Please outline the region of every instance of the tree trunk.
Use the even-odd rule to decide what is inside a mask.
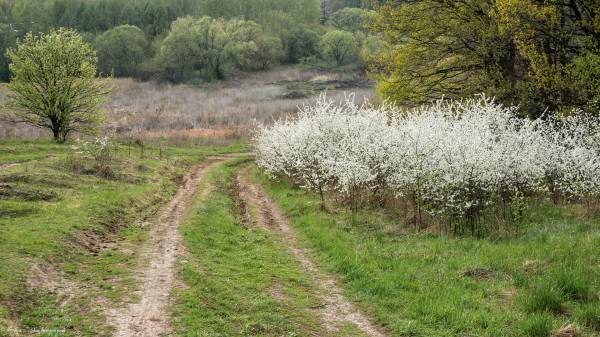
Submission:
[[[57,126],[53,126],[52,129],[54,139],[56,143],[60,143],[60,144],[64,143],[65,140],[63,136],[62,138],[62,133],[60,132],[60,128]]]
[[[320,210],[322,211],[326,211],[326,208],[325,203],[323,190],[322,186],[319,186],[318,191],[319,189],[320,201]]]

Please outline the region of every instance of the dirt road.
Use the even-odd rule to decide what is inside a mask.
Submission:
[[[344,324],[351,323],[367,336],[374,337],[386,337],[382,329],[372,323],[370,318],[360,311],[345,298],[334,277],[324,272],[311,260],[309,252],[300,245],[296,234],[283,213],[276,204],[271,201],[262,187],[251,182],[249,176],[249,172],[246,168],[241,170],[236,179],[239,196],[247,207],[255,208],[255,225],[271,229],[277,233],[306,273],[312,277],[323,305],[316,310],[319,317],[326,329],[332,332],[339,331]]]
[[[107,318],[109,323],[117,328],[114,337],[155,337],[168,334],[170,330],[170,319],[169,310],[171,302],[170,293],[176,283],[176,272],[174,268],[177,257],[183,252],[182,239],[179,230],[179,226],[198,189],[204,175],[210,168],[224,161],[236,158],[237,156],[212,157],[207,163],[195,166],[190,174],[184,177],[182,185],[170,203],[165,207],[156,223],[151,230],[149,239],[144,245],[140,253],[140,267],[136,273],[140,286],[138,293],[140,302],[130,304],[122,308],[112,309],[107,310]]]

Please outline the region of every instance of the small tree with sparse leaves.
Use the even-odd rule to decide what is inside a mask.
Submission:
[[[96,131],[104,119],[100,109],[111,90],[106,79],[97,79],[97,57],[95,52],[76,31],[62,28],[38,35],[27,34],[23,40],[19,41],[16,48],[8,50],[7,55],[10,61],[11,82],[6,86],[10,89],[4,111],[11,121],[30,124],[37,127],[51,129],[56,142],[64,143],[71,132],[92,133]]]

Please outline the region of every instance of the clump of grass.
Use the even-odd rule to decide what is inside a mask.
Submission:
[[[576,270],[560,269],[553,272],[552,277],[556,286],[566,298],[576,301],[585,301],[589,300],[591,293],[590,285],[583,270],[579,269]]]
[[[548,282],[541,281],[532,288],[525,292],[521,299],[524,310],[529,313],[548,312],[559,313],[563,311],[562,305],[563,301],[563,297],[561,291]]]
[[[546,337],[551,336],[552,328],[552,316],[548,313],[539,313],[528,316],[521,324],[521,329],[524,336],[533,337]]]
[[[574,315],[577,320],[593,330],[600,333],[600,302],[594,302],[596,303],[591,303],[583,305],[576,310]]]

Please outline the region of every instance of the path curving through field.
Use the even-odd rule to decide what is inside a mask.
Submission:
[[[311,259],[308,250],[302,247],[294,230],[281,210],[267,195],[262,187],[251,182],[249,175],[249,168],[245,167],[237,174],[236,183],[239,197],[247,206],[256,209],[255,219],[256,225],[276,231],[279,236],[303,269],[313,279],[319,297],[323,305],[316,310],[319,317],[325,328],[331,332],[338,332],[343,325],[349,323],[354,325],[365,335],[371,337],[385,337],[386,335],[380,327],[375,325],[370,318],[359,310],[345,298],[342,291],[334,277],[321,270]]]
[[[150,239],[145,243],[140,252],[140,266],[136,273],[136,277],[140,285],[137,294],[141,300],[136,303],[131,303],[125,307],[107,310],[106,315],[109,323],[116,328],[114,337],[154,337],[166,335],[171,332],[170,318],[171,291],[176,283],[175,263],[177,258],[183,251],[182,239],[179,230],[179,226],[185,215],[187,210],[191,203],[206,172],[212,167],[227,160],[236,159],[238,155],[213,157],[206,163],[194,166],[191,172],[183,178],[182,185],[174,197],[164,209],[150,232]]]

